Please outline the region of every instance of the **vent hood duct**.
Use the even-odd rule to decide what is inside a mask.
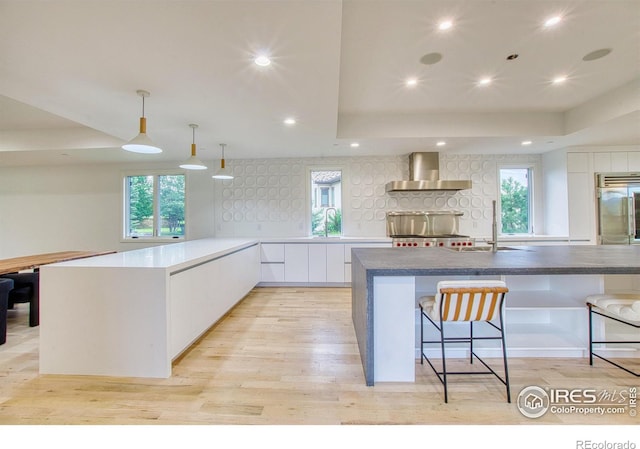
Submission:
[[[410,179],[405,181],[392,181],[386,184],[385,188],[387,192],[410,191],[455,191],[469,189],[471,188],[471,180],[439,180],[439,153],[435,152],[416,152],[409,155],[409,165]]]

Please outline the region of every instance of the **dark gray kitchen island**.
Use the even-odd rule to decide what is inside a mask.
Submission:
[[[509,341],[530,340],[528,332],[539,334],[549,329],[559,335],[568,332],[577,340],[572,345],[579,350],[573,356],[586,356],[586,311],[584,300],[587,295],[601,293],[604,289],[603,275],[640,275],[640,246],[530,246],[495,252],[485,251],[459,251],[442,248],[418,248],[410,251],[394,248],[353,248],[352,253],[352,316],[367,385],[382,381],[414,382],[415,376],[416,346],[415,330],[416,300],[422,279],[469,278],[486,278],[505,279],[510,289],[506,306],[527,311],[510,325],[507,317],[507,348],[517,355],[517,347],[509,348]],[[549,344],[548,356],[566,355],[560,344]],[[538,356],[546,350],[542,347],[532,354]],[[545,322],[539,318],[546,313],[550,318]],[[562,326],[553,326],[556,321],[562,321]],[[531,323],[526,321],[526,316],[531,316]]]

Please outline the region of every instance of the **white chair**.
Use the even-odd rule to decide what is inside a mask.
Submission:
[[[603,360],[639,378],[640,374],[629,369],[601,355],[594,353],[593,344],[639,344],[640,340],[593,340],[593,315],[595,314],[636,329],[640,329],[640,293],[617,293],[615,294],[606,294],[592,295],[588,296],[586,302],[589,312],[589,357],[590,365],[592,366],[594,356]]]
[[[504,305],[505,295],[508,291],[505,282],[493,280],[457,280],[455,281],[441,281],[437,283],[437,295],[421,297],[419,303],[421,314],[421,365],[425,359],[438,377],[444,387],[444,402],[448,403],[447,376],[451,375],[474,374],[492,374],[500,380],[506,387],[507,401],[511,402],[504,332]],[[483,371],[461,372],[446,371],[445,343],[469,343],[470,351],[470,363],[474,363],[472,358],[476,358],[488,369]],[[501,340],[502,354],[504,365],[504,378],[498,374],[475,353],[473,345],[476,340]],[[444,322],[470,322],[469,337],[445,337]],[[424,345],[431,343],[440,343],[442,358],[442,370],[438,371],[426,355]],[[483,321],[499,332],[497,336],[474,336],[474,330],[473,323]],[[424,317],[439,331],[440,340],[424,340]],[[493,323],[492,320],[497,320],[498,324]]]

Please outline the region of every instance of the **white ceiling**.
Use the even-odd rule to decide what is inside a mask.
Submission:
[[[196,1],[131,0],[38,1],[0,0],[0,165],[138,161],[180,161],[189,157],[192,132],[188,124],[197,123],[198,156],[214,168],[220,156],[219,143],[226,143],[226,158],[244,158],[400,154],[416,151],[448,151],[460,153],[544,152],[571,145],[640,145],[640,0],[572,1],[517,0],[417,1],[388,0]],[[120,145],[136,135],[142,104],[138,88],[152,92],[144,104],[148,135],[165,151],[158,155],[135,155],[120,149]],[[254,56],[267,51],[274,62],[264,69],[253,64]],[[586,62],[582,56],[605,47],[613,51],[602,59]],[[423,65],[419,58],[434,51],[444,56],[438,64]],[[564,20],[552,30],[542,27],[544,19],[560,13]],[[455,26],[444,33],[436,28],[440,18],[452,18]],[[478,87],[475,82],[484,75],[495,78],[490,86]],[[552,85],[551,78],[563,74],[569,78],[563,85]],[[418,78],[418,85],[410,89],[403,84],[408,77]],[[281,122],[290,115],[299,121],[290,128]],[[435,148],[436,140],[447,140],[447,146]],[[505,57],[515,52],[520,57],[508,62]],[[519,144],[524,139],[534,141],[528,148]],[[356,150],[348,145],[355,140],[361,144]]]

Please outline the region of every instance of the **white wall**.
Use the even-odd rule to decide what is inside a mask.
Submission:
[[[122,227],[122,171],[148,167],[137,165],[123,166],[108,164],[104,165],[84,165],[33,167],[0,167],[0,258],[7,258],[30,254],[69,250],[112,250],[123,251],[149,246],[149,243],[121,243]],[[187,173],[187,188],[189,192],[186,208],[188,222],[187,233],[189,239],[213,236],[213,181],[209,175]],[[157,165],[149,168],[174,168],[170,165]]]

